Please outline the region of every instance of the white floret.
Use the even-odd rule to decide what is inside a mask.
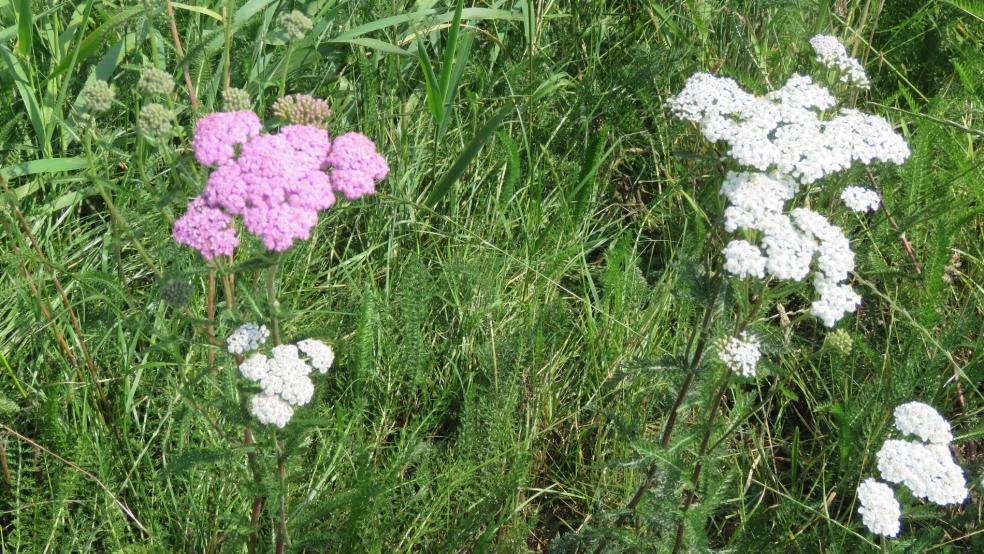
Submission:
[[[756,338],[743,332],[737,337],[730,337],[718,351],[718,358],[731,370],[744,377],[754,377],[756,373],[756,366],[761,356],[760,343]]]
[[[253,354],[239,365],[239,370],[244,378],[254,381],[259,382],[266,377],[269,372],[269,359],[263,354],[258,352]]]
[[[326,373],[332,366],[334,359],[334,353],[331,347],[320,340],[314,339],[305,339],[298,342],[297,345],[301,352],[308,356],[311,365],[321,373]]]
[[[285,427],[292,417],[294,411],[289,404],[275,395],[264,394],[254,395],[250,402],[250,411],[252,415],[258,419],[261,423],[274,425],[280,428]]]
[[[894,411],[894,419],[895,427],[902,433],[916,436],[928,443],[942,445],[948,445],[953,439],[950,424],[940,413],[931,406],[920,402],[910,402],[897,406]]]
[[[858,510],[862,517],[863,522],[872,533],[889,537],[894,537],[898,535],[900,528],[901,509],[892,489],[887,485],[869,477],[857,487],[857,494],[858,500],[861,505]]]
[[[725,259],[724,269],[729,272],[741,278],[749,277],[750,276],[760,278],[765,277],[765,267],[767,259],[762,255],[759,248],[744,240],[732,240],[725,248],[723,252]]]
[[[916,442],[890,439],[886,441],[877,455],[877,465],[882,477],[889,482],[903,484],[908,487],[914,496],[926,499],[939,505],[960,504],[967,498],[968,492],[962,468],[955,463],[947,446],[939,444],[926,445]]]
[[[855,186],[848,186],[842,192],[840,197],[846,206],[852,211],[861,213],[875,211],[880,205],[880,197],[878,193],[872,190],[863,187]]]
[[[835,37],[827,35],[816,35],[809,41],[817,54],[817,61],[829,68],[839,71],[841,75],[841,81],[855,86],[862,89],[870,88],[870,82],[863,68],[859,62],[848,54],[845,47]]]
[[[836,284],[818,279],[815,283],[815,287],[820,296],[811,304],[811,314],[818,318],[829,328],[833,326],[848,313],[853,313],[860,304],[861,299],[849,284]]]
[[[232,354],[240,355],[255,350],[264,343],[269,336],[269,332],[265,325],[259,325],[252,323],[245,323],[232,332],[227,339],[227,349]]]

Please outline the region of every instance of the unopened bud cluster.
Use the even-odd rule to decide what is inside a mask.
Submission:
[[[173,91],[175,84],[174,80],[170,74],[162,70],[153,67],[144,69],[138,82],[138,88],[144,93],[148,95],[167,96]]]
[[[138,119],[138,126],[142,133],[149,136],[158,137],[165,137],[169,135],[173,129],[173,125],[174,113],[159,103],[151,103],[146,105],[141,110]]]
[[[299,40],[304,38],[313,28],[313,23],[305,14],[298,10],[294,10],[290,12],[282,14],[279,19],[280,26],[281,26],[290,40]]]
[[[115,98],[115,93],[106,81],[98,80],[93,80],[86,84],[83,88],[80,94],[80,102],[83,108],[91,113],[102,113],[110,109]]]
[[[318,127],[325,127],[331,111],[327,102],[309,95],[301,94],[293,94],[278,99],[273,106],[273,113],[290,124],[299,125],[310,125]]]

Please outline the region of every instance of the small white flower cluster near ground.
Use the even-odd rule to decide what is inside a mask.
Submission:
[[[817,61],[827,67],[840,72],[840,81],[861,89],[866,89],[870,88],[870,82],[863,68],[859,62],[848,54],[845,48],[836,37],[825,35],[817,35],[810,39],[810,43],[817,55]]]
[[[282,428],[292,419],[294,407],[306,405],[314,396],[314,384],[309,376],[315,370],[323,374],[329,370],[334,360],[334,354],[330,346],[316,339],[305,339],[295,344],[279,345],[272,348],[269,355],[256,351],[239,365],[239,371],[243,377],[260,385],[262,392],[250,399],[250,411],[261,423],[274,425]],[[257,336],[258,330],[250,329],[253,339]]]
[[[258,325],[254,323],[245,323],[239,327],[229,335],[226,341],[228,353],[239,355],[255,350],[261,346],[269,337],[269,331],[265,325]]]
[[[746,237],[733,240],[724,248],[725,270],[736,276],[801,281],[813,273],[813,284],[818,295],[810,311],[828,327],[833,327],[844,315],[855,311],[861,300],[847,281],[854,268],[854,255],[843,232],[820,214],[804,207],[788,210],[786,204],[795,198],[801,187],[833,173],[845,170],[857,163],[867,165],[877,161],[900,164],[911,154],[905,140],[881,117],[849,109],[834,110],[837,102],[828,89],[804,75],[792,75],[784,86],[761,97],[744,91],[733,79],[698,72],[689,79],[681,92],[667,101],[668,108],[680,119],[694,122],[709,141],[727,143],[727,155],[748,170],[728,172],[720,191],[730,201],[725,213],[725,231],[746,233]],[[814,45],[823,60],[838,60],[838,68],[847,63],[835,57],[847,51],[832,37],[815,37]],[[861,206],[872,209],[878,205],[878,198],[852,190],[843,196],[849,207]],[[842,69],[854,80],[858,73]]]
[[[862,521],[873,533],[890,537],[896,537],[900,529],[901,508],[892,490],[889,486],[869,477],[857,487],[857,496],[861,506],[858,510],[862,517]]]
[[[858,186],[849,186],[843,190],[840,197],[844,203],[850,210],[860,213],[869,212],[877,210],[880,205],[880,197],[878,193],[872,190]]]
[[[731,337],[724,342],[718,350],[718,358],[731,370],[742,377],[756,377],[756,366],[761,356],[759,340],[743,332],[737,337]]]
[[[969,496],[963,471],[953,458],[948,446],[953,438],[949,422],[930,406],[919,402],[911,402],[898,406],[894,412],[894,425],[900,433],[917,436],[921,441],[888,439],[876,455],[878,469],[883,479],[891,483],[905,485],[915,496],[943,506],[962,503]],[[869,478],[858,487],[858,498],[862,505],[859,511],[866,526],[874,533],[892,537],[898,535],[900,511],[890,488],[886,485]]]

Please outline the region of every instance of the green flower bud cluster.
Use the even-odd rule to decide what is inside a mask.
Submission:
[[[179,277],[173,277],[166,280],[163,284],[160,290],[160,295],[162,300],[171,307],[179,309],[187,306],[192,294],[193,290],[191,283],[185,278]]]
[[[98,80],[93,80],[85,85],[80,94],[80,103],[88,112],[95,113],[101,113],[106,111],[111,107],[115,97],[115,93],[106,81]]]
[[[273,111],[275,115],[291,124],[308,125],[320,127],[325,127],[331,111],[327,102],[309,95],[295,94],[283,97],[274,102]]]
[[[283,28],[289,40],[299,40],[304,38],[313,28],[313,23],[305,14],[298,10],[293,10],[292,12],[282,14],[279,19],[280,26]]]
[[[231,87],[223,92],[223,107],[225,112],[244,111],[252,110],[252,102],[247,91],[237,88]]]
[[[825,341],[833,348],[844,355],[849,354],[853,348],[853,340],[849,333],[841,329],[840,329],[828,334]]]
[[[145,135],[157,137],[163,137],[169,135],[174,127],[172,122],[175,114],[160,104],[156,103],[152,103],[144,106],[141,110],[138,119],[138,127]]]
[[[167,96],[174,90],[175,82],[170,74],[162,70],[155,68],[145,68],[138,82],[138,87],[144,94],[151,95]]]

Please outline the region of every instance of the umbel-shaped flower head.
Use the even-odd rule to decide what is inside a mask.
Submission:
[[[241,216],[245,228],[262,239],[264,246],[271,251],[285,251],[297,240],[307,240],[317,221],[319,212],[335,204],[337,191],[350,200],[375,192],[375,183],[387,176],[389,167],[370,139],[358,133],[347,133],[332,141],[324,129],[310,125],[287,125],[274,134],[263,133],[258,116],[250,111],[212,113],[198,122],[193,143],[194,156],[202,164],[215,167],[201,196],[192,203],[199,212],[207,208],[218,212],[231,220],[231,216]],[[209,259],[218,253],[231,254],[227,240],[221,242],[221,249],[207,240],[208,232],[192,233],[192,223],[207,221],[197,216],[182,219],[180,239],[176,223],[175,240],[194,247]],[[207,219],[214,228],[217,224]]]

